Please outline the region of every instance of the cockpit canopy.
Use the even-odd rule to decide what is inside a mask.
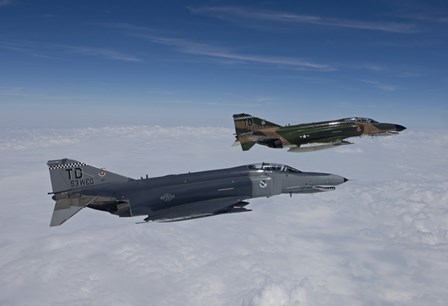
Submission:
[[[345,118],[344,120],[347,122],[352,122],[369,123],[378,123],[378,122],[374,120],[369,118],[359,117],[352,117],[350,118]]]
[[[269,171],[282,172],[297,173],[301,173],[301,171],[289,166],[280,164],[270,163],[259,163],[257,164],[252,164],[247,167],[252,170],[258,170]]]

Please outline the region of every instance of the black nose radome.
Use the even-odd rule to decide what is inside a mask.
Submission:
[[[400,132],[406,129],[407,128],[401,125],[397,125],[396,123],[395,127],[396,131]]]
[[[348,181],[348,179],[346,178],[344,178],[344,183]]]

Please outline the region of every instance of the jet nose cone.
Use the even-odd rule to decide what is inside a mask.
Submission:
[[[407,128],[401,125],[395,124],[395,127],[396,131],[400,132],[406,129]]]
[[[334,186],[342,184],[348,181],[346,178],[338,175],[331,175],[329,179],[328,179],[326,183],[329,185],[333,185]]]

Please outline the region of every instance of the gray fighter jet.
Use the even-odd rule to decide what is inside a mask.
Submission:
[[[344,183],[347,179],[338,175],[323,173],[303,172],[286,165],[267,163],[245,165],[231,168],[150,178],[133,179],[101,169],[71,159],[50,160],[48,162],[53,192],[49,193],[56,202],[50,225],[55,226],[61,225],[84,207],[105,211],[123,217],[147,215],[144,221],[176,221],[230,213],[237,213],[251,211],[244,207],[249,204],[246,200],[258,197],[268,197],[284,193],[292,195],[294,193],[313,193],[334,190],[336,185]]]

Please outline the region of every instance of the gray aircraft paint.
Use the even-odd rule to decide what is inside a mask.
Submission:
[[[60,225],[85,207],[108,212],[123,217],[146,215],[145,221],[164,221],[195,218],[226,213],[251,211],[243,207],[249,204],[246,200],[259,197],[268,197],[285,193],[310,193],[334,190],[334,186],[344,183],[346,179],[337,175],[323,173],[301,172],[289,166],[269,163],[246,165],[231,168],[173,175],[151,178],[133,179],[101,169],[71,159],[61,159],[48,162],[53,191],[53,198],[56,202],[50,226]]]

